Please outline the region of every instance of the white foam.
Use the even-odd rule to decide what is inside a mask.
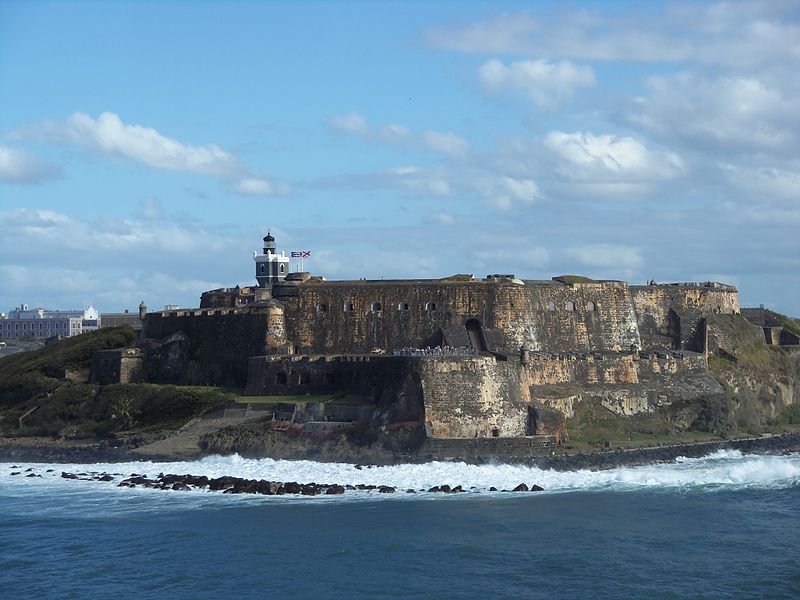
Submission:
[[[782,488],[800,485],[800,454],[782,456],[744,455],[736,451],[721,451],[700,459],[679,458],[675,463],[595,471],[583,470],[562,472],[515,465],[473,465],[451,462],[436,462],[390,466],[358,467],[352,464],[264,459],[246,459],[239,456],[211,456],[198,461],[167,463],[142,462],[82,464],[48,464],[16,463],[24,473],[11,477],[11,463],[0,463],[0,485],[16,487],[25,485],[68,486],[74,490],[77,484],[89,484],[93,490],[102,487],[128,492],[127,488],[117,488],[114,483],[94,482],[77,482],[60,478],[61,471],[76,473],[102,472],[119,473],[125,476],[136,473],[154,477],[161,473],[204,475],[210,477],[229,476],[276,481],[351,485],[364,484],[396,486],[399,490],[411,489],[424,490],[436,485],[461,485],[466,490],[487,492],[491,486],[500,490],[511,489],[520,483],[537,484],[549,492],[564,492],[584,490],[631,490],[647,488],[686,488],[711,489],[745,487]],[[31,467],[43,478],[27,478],[24,469]],[[47,468],[54,469],[54,473],[45,473]]]

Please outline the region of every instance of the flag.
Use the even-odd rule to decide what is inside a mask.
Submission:
[[[292,251],[291,253],[291,257],[294,258],[306,258],[310,257],[311,251]]]

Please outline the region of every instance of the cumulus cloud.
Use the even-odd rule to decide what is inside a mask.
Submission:
[[[29,153],[22,150],[0,144],[0,183],[37,184],[47,180],[59,177],[61,173],[59,168],[43,161]]]
[[[553,62],[544,59],[517,61],[507,65],[496,59],[492,59],[479,68],[479,76],[484,89],[491,93],[497,93],[506,89],[524,94],[537,105],[548,108],[555,107],[559,102],[572,96],[576,88],[593,86],[595,82],[594,71],[588,66],[577,65],[565,60]]]
[[[94,118],[84,113],[76,112],[63,121],[46,120],[23,127],[11,134],[15,138],[74,144],[109,155],[123,157],[152,168],[213,176],[223,181],[237,192],[242,185],[248,195],[271,195],[271,186],[262,186],[257,194],[253,194],[252,176],[248,168],[232,154],[213,144],[199,146],[186,144],[162,134],[153,128],[127,124],[115,113],[105,112]]]
[[[329,124],[333,129],[339,132],[396,146],[402,147],[426,149],[451,158],[463,158],[470,152],[470,144],[464,139],[452,132],[445,132],[428,129],[415,133],[403,124],[390,124],[384,127],[374,128],[370,127],[365,117],[357,112],[331,117]]]
[[[681,157],[672,152],[661,152],[650,150],[641,142],[631,137],[619,136],[607,134],[597,136],[588,132],[567,133],[554,130],[545,137],[543,144],[563,160],[562,174],[570,179],[586,181],[646,181],[670,179],[681,175],[685,168]]]
[[[800,115],[796,109],[800,96],[797,89],[787,84],[765,82],[756,77],[710,77],[687,73],[677,75],[652,77],[647,82],[648,95],[637,97],[631,108],[630,122],[667,141],[679,142],[697,148],[727,153],[778,152],[800,149]]]

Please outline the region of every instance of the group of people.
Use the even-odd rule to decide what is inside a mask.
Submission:
[[[400,349],[393,350],[393,355],[398,356],[425,356],[434,357],[457,356],[475,356],[479,354],[477,350],[467,347],[435,346],[436,347],[417,348],[407,347]]]

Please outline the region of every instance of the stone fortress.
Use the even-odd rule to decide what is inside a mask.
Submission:
[[[253,253],[258,285],[203,292],[199,309],[147,313],[138,348],[97,353],[93,377],[100,383],[143,381],[242,388],[251,396],[340,397],[340,402],[311,402],[303,417],[323,430],[356,421],[367,422],[376,429],[417,428],[430,443],[445,447],[448,440],[470,440],[479,445],[499,439],[532,447],[561,441],[565,424],[581,402],[599,402],[610,411],[627,416],[654,411],[672,402],[720,392],[721,386],[707,374],[707,352],[726,345],[714,322],[740,313],[737,289],[716,282],[633,285],[620,281],[598,281],[576,276],[555,277],[551,280],[521,280],[510,274],[495,274],[479,280],[467,274],[432,280],[329,281],[305,272],[289,273],[289,258],[277,252],[273,235],[266,235],[262,253]],[[348,407],[347,398],[359,399]]]

